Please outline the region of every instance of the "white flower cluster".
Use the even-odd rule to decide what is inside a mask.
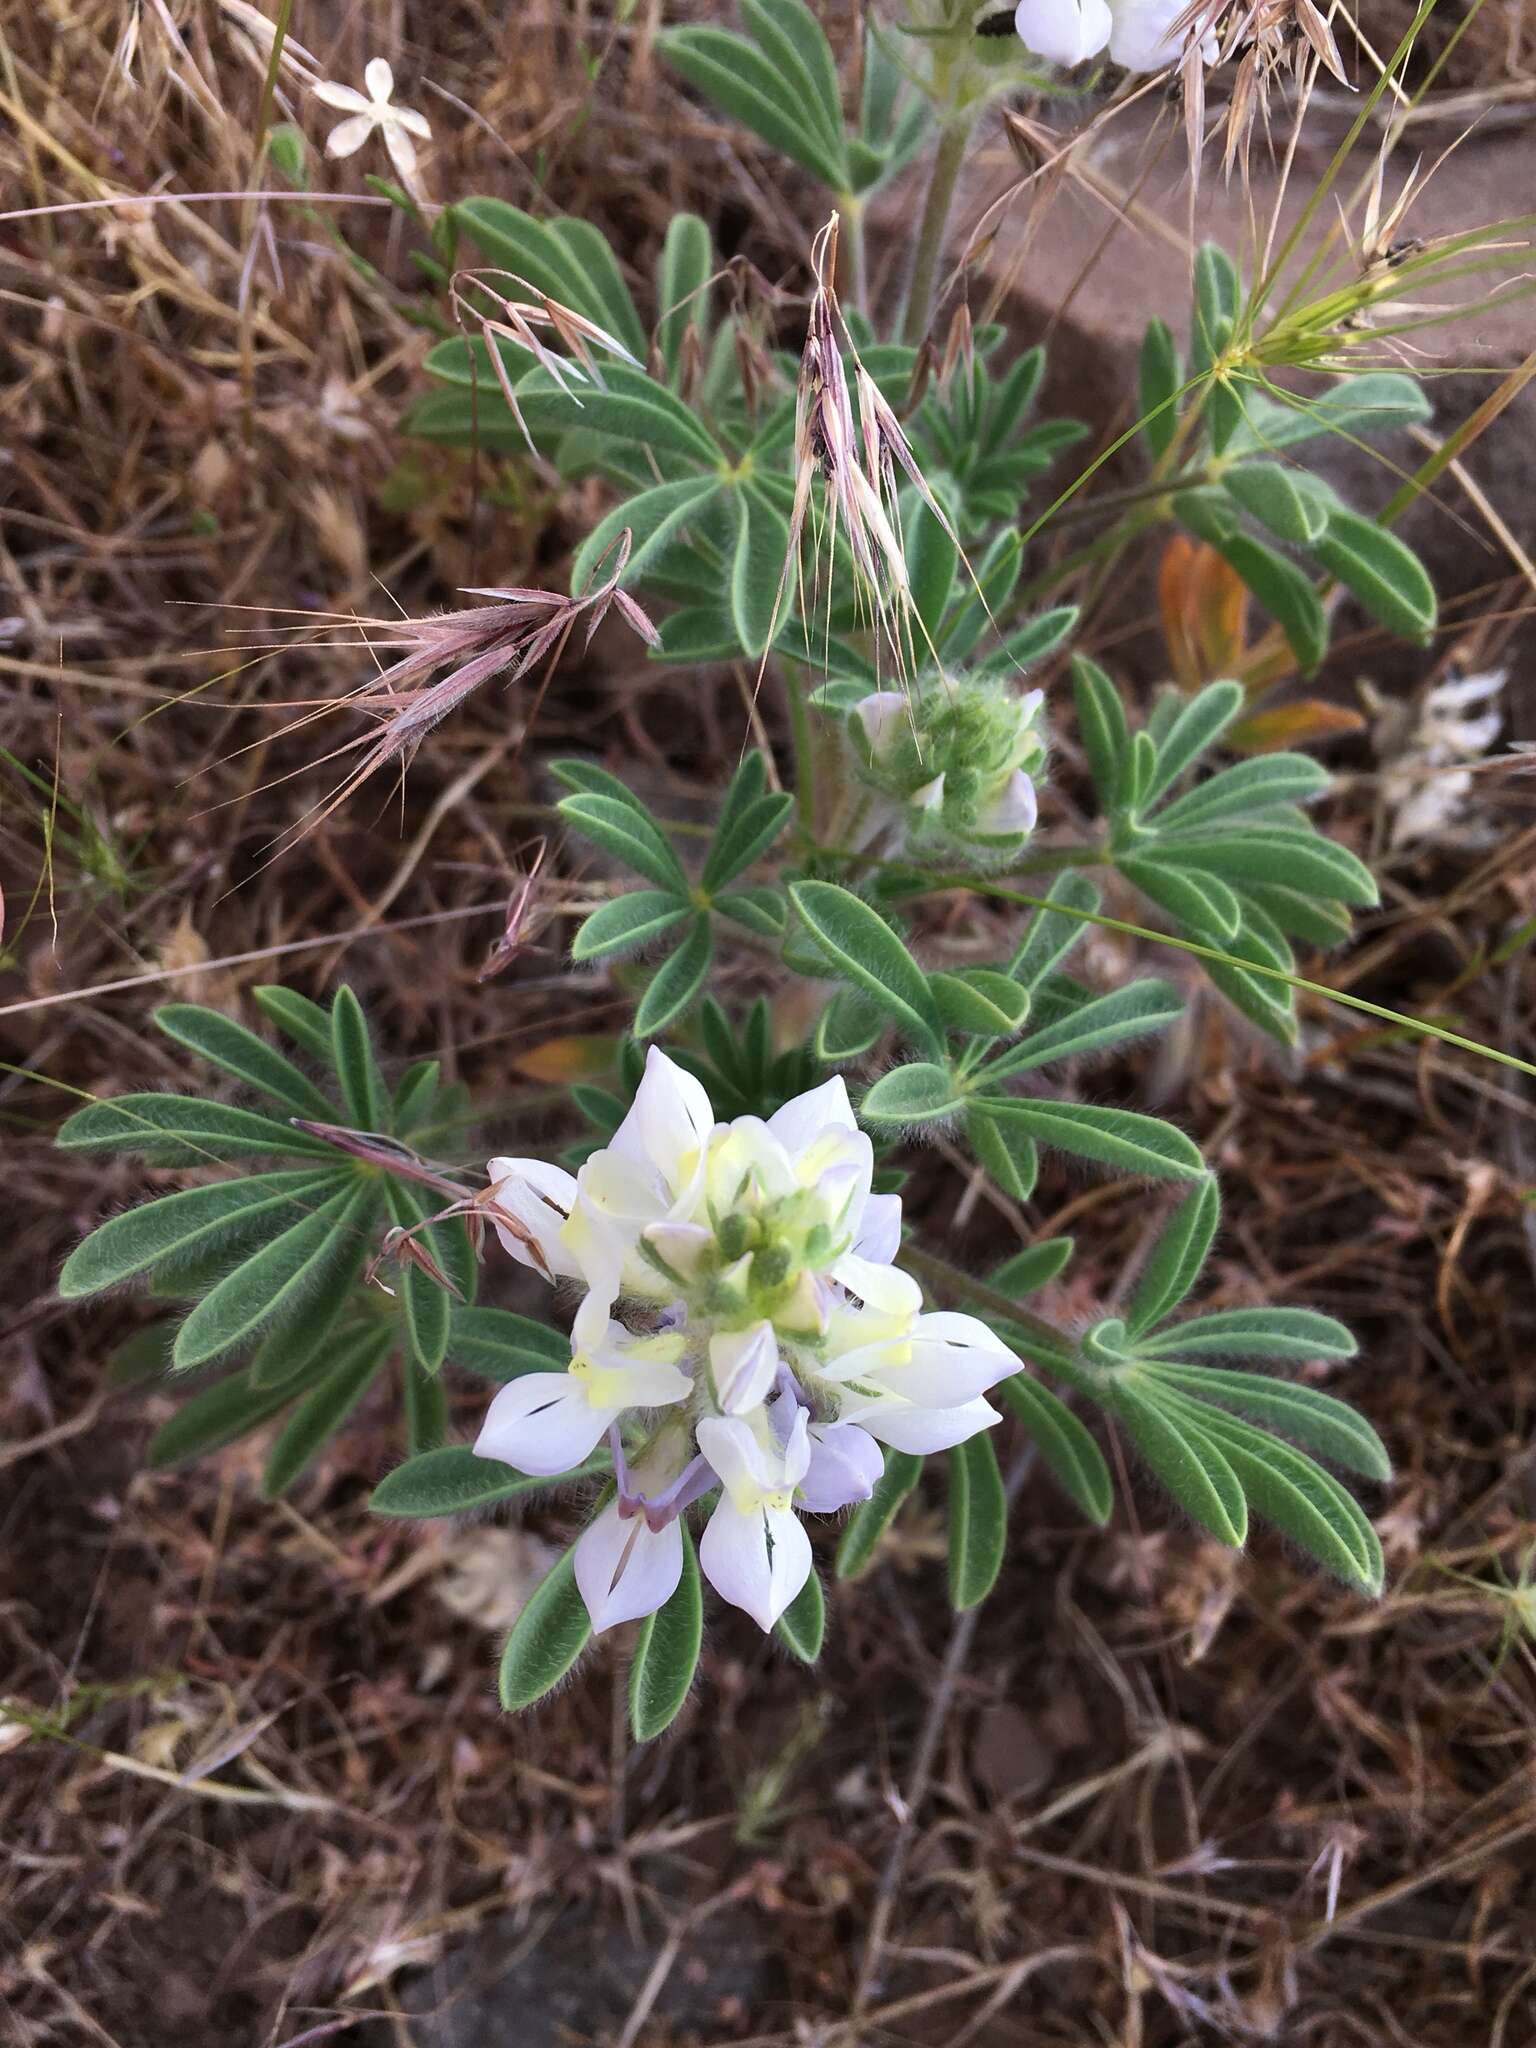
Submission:
[[[1189,0],[1018,0],[1015,16],[1016,32],[1029,50],[1055,64],[1073,66],[1108,49],[1112,62],[1137,73],[1159,71],[1181,60],[1188,37],[1186,32],[1175,32],[1175,25],[1188,10]],[[1202,40],[1202,56],[1207,64],[1215,62],[1218,49],[1216,35],[1209,33]]]
[[[872,1142],[857,1128],[842,1079],[833,1079],[762,1118],[716,1123],[703,1085],[653,1047],[634,1104],[610,1143],[572,1175],[542,1161],[502,1158],[490,1161],[492,1215],[503,1246],[524,1265],[587,1289],[575,1316],[569,1369],[516,1378],[496,1394],[474,1449],[530,1474],[559,1474],[581,1463],[608,1437],[617,1493],[577,1541],[577,1581],[597,1631],[656,1610],[678,1585],[684,1559],[679,1514],[717,1487],[721,1493],[700,1543],[700,1565],[718,1592],[771,1629],[811,1572],[811,1546],[795,1510],[830,1514],[868,1497],[882,1470],[881,1444],[916,1454],[949,1448],[999,1420],[983,1393],[1021,1365],[984,1324],[964,1314],[923,1312],[919,1285],[892,1264],[900,1239],[900,1198],[872,1193]]]

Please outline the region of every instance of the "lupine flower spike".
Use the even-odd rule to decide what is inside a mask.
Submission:
[[[510,1256],[549,1279],[582,1286],[567,1371],[522,1376],[496,1393],[474,1449],[532,1475],[574,1468],[607,1439],[617,1490],[576,1543],[575,1575],[596,1631],[656,1610],[676,1588],[683,1565],[679,1516],[719,1489],[698,1553],[703,1571],[721,1595],[770,1629],[804,1586],[813,1564],[801,1513],[834,1513],[870,1495],[884,1465],[880,1445],[916,1454],[953,1447],[999,1420],[984,1392],[1022,1366],[983,1323],[963,1314],[923,1312],[920,1287],[893,1263],[901,1239],[900,1197],[872,1193],[872,1142],[857,1128],[841,1077],[788,1102],[770,1118],[717,1122],[704,1087],[653,1046],[635,1102],[611,1141],[573,1175],[536,1159],[493,1158],[481,1207]]]

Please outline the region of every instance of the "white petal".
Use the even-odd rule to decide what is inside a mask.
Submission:
[[[611,1143],[611,1150],[647,1161],[659,1174],[673,1199],[682,1192],[701,1169],[703,1151],[714,1125],[713,1111],[703,1085],[653,1045],[648,1054],[646,1068],[631,1108]]]
[[[705,1225],[692,1223],[663,1221],[646,1225],[642,1233],[645,1239],[674,1272],[689,1280],[696,1277],[704,1258],[714,1244],[713,1232]]]
[[[749,1425],[739,1417],[706,1417],[697,1422],[696,1435],[699,1448],[722,1485],[728,1498],[735,1500],[743,1511],[753,1508],[764,1493],[773,1489],[773,1479],[764,1451]]]
[[[952,1408],[929,1408],[874,1402],[850,1404],[860,1427],[893,1449],[919,1455],[948,1449],[995,1425],[1003,1418],[988,1402],[981,1398]]]
[[[669,1599],[680,1581],[683,1564],[681,1528],[675,1519],[654,1533],[641,1515],[621,1517],[616,1501],[603,1510],[583,1533],[576,1545],[574,1567],[577,1584],[589,1613],[595,1633],[654,1612]]]
[[[721,1497],[699,1543],[699,1560],[703,1571],[720,1595],[752,1616],[765,1631],[770,1630],[807,1581],[812,1565],[811,1547],[804,1528],[791,1510],[739,1511],[727,1497]]]
[[[364,74],[365,87],[371,99],[376,103],[388,102],[392,95],[394,84],[392,69],[388,61],[382,58],[373,58],[366,64]]]
[[[562,1473],[581,1463],[595,1448],[617,1410],[593,1407],[577,1379],[566,1373],[534,1373],[509,1382],[494,1397],[473,1448],[476,1455],[498,1460],[524,1473],[540,1476]]]
[[[430,139],[431,131],[427,118],[417,111],[409,108],[400,107],[392,110],[394,120],[411,134],[423,140]]]
[[[943,772],[913,792],[908,801],[916,808],[930,812],[937,812],[942,806],[945,788],[945,778]]]
[[[872,1437],[860,1426],[836,1423],[811,1427],[809,1464],[799,1487],[797,1503],[804,1510],[817,1513],[833,1513],[856,1502],[868,1499],[883,1470],[883,1457]]]
[[[371,102],[353,87],[328,81],[322,81],[313,88],[314,95],[322,104],[341,111],[354,113],[361,112],[372,114]]]
[[[387,153],[404,186],[409,190],[417,170],[417,153],[413,142],[398,119],[393,117],[381,123]]]
[[[1180,60],[1186,37],[1169,33],[1174,23],[1186,11],[1188,0],[1115,0],[1112,10],[1113,24],[1109,44],[1111,58],[1126,69],[1143,72],[1160,70]]]
[[[811,1448],[808,1433],[808,1413],[794,1399],[793,1395],[786,1391],[775,1406],[777,1413],[771,1410],[776,1426],[781,1426],[783,1404],[792,1403],[794,1408],[793,1421],[782,1451],[782,1471],[785,1484],[792,1489],[801,1483],[809,1467]]]
[[[879,1263],[851,1252],[837,1261],[831,1275],[868,1306],[884,1314],[898,1316],[915,1312],[921,1307],[922,1293],[918,1283],[908,1275],[887,1263]]]
[[[981,823],[982,833],[998,836],[1028,833],[1033,830],[1037,821],[1038,811],[1035,787],[1030,777],[1020,770],[1014,770],[1000,794],[989,807]]]
[[[1054,63],[1070,67],[1099,52],[1109,39],[1112,26],[1110,10],[1103,0],[1020,0],[1015,12],[1015,29],[1027,48]]]
[[[902,1202],[899,1194],[870,1195],[866,1200],[852,1249],[862,1259],[879,1264],[890,1264],[899,1248],[901,1239]]]
[[[909,1360],[886,1373],[882,1383],[918,1405],[952,1406],[968,1402],[1000,1380],[1024,1368],[1021,1361],[977,1318],[944,1310],[919,1316],[912,1332]]]
[[[767,1128],[793,1157],[830,1131],[838,1129],[856,1132],[858,1127],[852,1111],[844,1079],[838,1075],[786,1103],[769,1118]]]
[[[326,141],[326,155],[334,159],[345,158],[355,153],[367,140],[373,129],[376,117],[371,113],[360,113],[344,121],[331,131]]]
[[[496,1204],[531,1238],[544,1262],[542,1268],[533,1250],[512,1229],[496,1222],[497,1234],[504,1248],[521,1264],[557,1277],[581,1277],[581,1268],[561,1237],[565,1221],[576,1201],[578,1185],[571,1175],[558,1167],[536,1160],[500,1157],[490,1160],[487,1171]]]
[[[779,1370],[780,1356],[772,1324],[764,1319],[745,1332],[715,1334],[709,1344],[710,1365],[719,1405],[727,1416],[744,1415],[764,1402]]]
[[[906,698],[902,693],[882,691],[867,695],[854,706],[854,711],[863,726],[871,755],[877,759],[886,751],[890,742],[899,732],[903,725],[911,725],[912,715]]]

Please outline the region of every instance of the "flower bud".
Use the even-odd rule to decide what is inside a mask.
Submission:
[[[1036,781],[1047,756],[1040,691],[1018,692],[1005,681],[958,678],[948,683],[930,684],[920,696],[882,690],[863,699],[849,715],[849,737],[861,778],[880,794],[909,851],[937,853],[987,866],[1016,856],[1036,825]]]

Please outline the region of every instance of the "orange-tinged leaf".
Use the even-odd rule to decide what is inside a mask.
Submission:
[[[569,1035],[548,1040],[524,1053],[514,1061],[515,1070],[525,1078],[556,1085],[592,1079],[610,1073],[616,1064],[619,1040],[613,1035]]]
[[[1353,709],[1309,698],[1248,715],[1230,730],[1226,743],[1238,751],[1250,754],[1289,748],[1322,738],[1364,730],[1365,718]]]
[[[1246,643],[1248,592],[1237,574],[1212,547],[1178,533],[1167,542],[1159,568],[1158,588],[1160,615],[1174,673],[1179,686],[1190,693],[1206,683],[1232,674],[1241,663]]]

